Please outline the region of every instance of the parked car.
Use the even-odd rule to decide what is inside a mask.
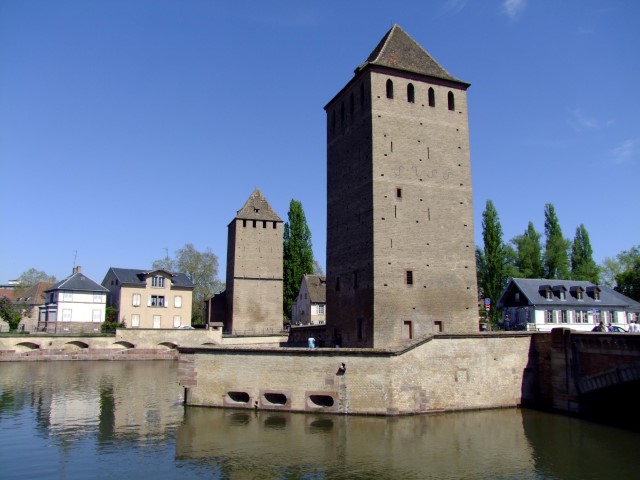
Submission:
[[[195,328],[189,325],[180,325],[182,326],[178,326],[177,329],[192,330]]]
[[[628,332],[621,327],[612,325],[609,325],[608,327],[608,331],[614,333],[626,333]]]

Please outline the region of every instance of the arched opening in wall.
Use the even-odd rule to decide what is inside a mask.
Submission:
[[[113,344],[117,347],[119,347],[125,349],[130,349],[135,348],[135,345],[129,342],[125,341],[118,341]]]
[[[393,99],[394,95],[393,88],[393,83],[389,78],[386,83],[386,97],[389,99]]]
[[[314,394],[308,397],[309,402],[309,406],[313,407],[322,408],[329,408],[335,406],[335,400],[332,395]]]
[[[430,87],[428,91],[428,105],[431,107],[435,107],[435,94],[434,89]]]
[[[592,420],[622,427],[626,429],[631,429],[636,431],[640,431],[640,418],[636,415],[629,415],[628,410],[616,408],[611,408],[612,405],[621,405],[628,401],[629,398],[633,398],[640,387],[640,382],[637,378],[637,374],[632,373],[633,369],[626,370],[634,380],[612,385],[580,395],[579,399],[581,414]]]
[[[410,103],[415,103],[415,92],[413,84],[409,83],[407,86],[407,101]]]
[[[16,351],[20,352],[36,350],[40,349],[40,345],[37,344],[32,342],[21,342],[17,344],[14,347]]]
[[[70,342],[69,342],[64,345],[64,349],[75,350],[86,349],[90,347],[87,343],[80,341],[72,341]]]
[[[277,406],[282,406],[286,405],[287,401],[286,395],[279,393],[265,393],[263,396],[264,403],[268,405]]]
[[[250,401],[250,397],[248,393],[247,392],[235,391],[229,391],[231,392],[227,392],[228,401],[233,403],[244,404],[248,404]]]
[[[162,342],[157,346],[164,348],[168,350],[174,350],[177,348],[177,344],[172,342]]]
[[[448,93],[448,108],[450,111],[454,111],[455,109],[455,102],[454,95],[450,90]]]

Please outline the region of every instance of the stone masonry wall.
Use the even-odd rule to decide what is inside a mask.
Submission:
[[[179,348],[182,361],[194,356],[192,374],[184,378],[188,405],[282,410],[389,415],[424,413],[438,411],[517,406],[530,394],[525,387],[529,384],[529,356],[531,336],[526,334],[477,335],[429,337],[407,351],[397,352],[369,349],[332,349],[274,348],[270,350],[243,348]],[[346,370],[341,371],[342,362]]]

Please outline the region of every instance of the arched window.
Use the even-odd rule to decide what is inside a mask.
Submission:
[[[415,103],[414,87],[413,84],[409,83],[407,86],[407,101],[410,103]]]
[[[428,105],[431,107],[435,107],[435,94],[434,89],[430,87],[428,91]]]
[[[448,97],[448,109],[452,111],[456,110],[455,109],[455,105],[454,94],[450,91],[449,90]]]
[[[393,87],[393,83],[389,78],[386,83],[386,97],[390,99],[393,99],[394,97]]]

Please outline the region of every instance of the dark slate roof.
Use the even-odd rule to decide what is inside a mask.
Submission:
[[[303,280],[306,284],[307,290],[309,294],[310,299],[312,303],[326,303],[326,276],[312,275],[306,274],[308,275],[304,275]]]
[[[194,284],[185,273],[178,272],[174,273],[161,269],[153,269],[147,270],[110,267],[110,269],[120,284],[131,285],[138,285],[145,286],[148,275],[157,272],[164,272],[170,275],[173,286],[187,288],[194,288]]]
[[[236,219],[262,220],[282,222],[281,218],[276,214],[263,195],[257,187],[242,208],[237,212]]]
[[[81,273],[77,272],[65,279],[55,284],[46,290],[44,291],[66,290],[75,291],[98,292],[108,292],[108,289],[90,279]]]
[[[460,83],[468,85],[450,74],[428,53],[400,27],[396,24],[389,30],[369,56],[366,61],[355,70],[356,74],[370,65],[382,66]]]
[[[586,281],[551,279],[526,279],[512,278],[502,294],[497,306],[503,309],[502,303],[506,293],[516,288],[527,298],[529,304],[536,306],[573,306],[583,308],[625,307],[635,310],[640,310],[640,303],[608,287],[594,284]],[[595,288],[600,289],[600,300],[596,301],[589,293]],[[546,300],[544,293],[545,287],[549,287],[554,293],[552,299]],[[578,300],[574,294],[579,286],[584,290],[583,300]],[[563,287],[566,291],[566,300],[560,300],[557,291]]]

